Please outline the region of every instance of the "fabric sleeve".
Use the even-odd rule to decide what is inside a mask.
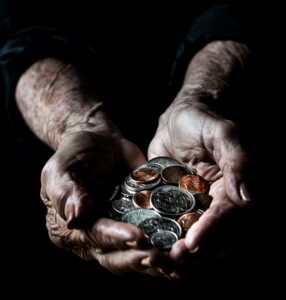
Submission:
[[[182,83],[187,67],[192,57],[203,47],[211,41],[220,40],[233,40],[248,43],[249,39],[246,32],[241,10],[237,5],[227,4],[223,4],[214,6],[203,12],[192,21],[189,26],[189,29],[183,41],[177,51],[171,74],[171,86],[177,91]]]

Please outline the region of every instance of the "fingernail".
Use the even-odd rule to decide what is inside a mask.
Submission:
[[[146,257],[141,260],[141,265],[145,267],[151,267],[152,266],[151,263],[150,257]]]
[[[189,252],[191,253],[195,253],[199,250],[199,246],[197,246],[193,248],[189,248]]]
[[[138,246],[137,241],[133,240],[134,241],[127,241],[126,244],[128,247],[133,248],[137,248]]]
[[[181,279],[181,276],[175,271],[176,272],[172,272],[169,276],[173,279]]]
[[[188,250],[189,253],[194,253],[198,251],[199,250],[199,246],[195,244],[194,245],[193,239],[190,239],[186,240],[186,246]]]
[[[243,181],[240,185],[240,192],[241,198],[245,201],[250,201],[251,199],[249,191],[245,183]]]

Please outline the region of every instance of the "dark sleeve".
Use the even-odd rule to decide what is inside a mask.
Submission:
[[[182,83],[187,67],[191,59],[195,54],[197,52],[207,44],[212,41],[219,40],[231,40],[249,43],[249,38],[246,30],[245,29],[245,25],[241,8],[239,6],[230,4],[223,4],[214,6],[204,11],[191,22],[190,21],[189,29],[183,41],[179,47],[176,56],[173,66],[171,79],[171,83],[176,91]]]
[[[19,113],[16,108],[15,99],[15,89],[20,76],[35,62],[40,59],[47,57],[52,57],[60,59],[67,62],[71,62],[83,68],[89,64],[93,58],[93,51],[88,47],[75,42],[72,36],[67,35],[64,31],[56,28],[40,26],[24,27],[14,26],[10,18],[5,18],[0,24],[0,80],[2,81],[3,91],[2,91],[9,118],[13,126],[19,119]]]

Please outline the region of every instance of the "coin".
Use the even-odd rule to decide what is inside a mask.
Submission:
[[[116,212],[120,214],[123,214],[135,208],[133,203],[132,200],[124,197],[120,197],[122,198],[113,199],[111,202],[112,209]]]
[[[165,183],[173,185],[178,185],[179,180],[184,176],[190,173],[184,166],[176,165],[178,166],[170,166],[165,168],[162,172],[162,178]]]
[[[156,181],[152,182],[144,183],[146,184],[141,183],[137,183],[132,180],[130,174],[125,180],[125,188],[130,191],[133,192],[137,192],[146,189],[151,189],[157,186],[161,182],[161,178],[159,177]]]
[[[161,157],[156,157],[150,160],[149,160],[148,164],[149,163],[157,164],[163,167],[164,168],[171,166],[178,165],[180,165],[180,163],[174,159],[170,158],[171,157],[159,156]]]
[[[157,212],[153,210],[146,209],[140,208],[136,208],[122,215],[121,220],[124,222],[132,224],[136,226],[137,226],[146,219],[154,217],[160,217],[160,214]]]
[[[159,165],[159,164],[147,162],[148,163],[144,163],[136,167],[136,169],[145,168],[150,168],[155,170],[159,173],[161,173],[163,169],[163,166]]]
[[[179,182],[179,186],[184,189],[191,192],[195,192],[204,193],[208,191],[209,187],[209,185],[207,181],[202,177],[198,175],[190,174],[181,178]]]
[[[195,212],[193,212],[185,214],[179,217],[177,221],[183,229],[185,231],[186,231],[197,221],[198,221],[202,214],[201,212],[197,211]]]
[[[138,192],[133,196],[133,198],[132,199],[135,206],[138,207],[148,209],[152,208],[151,207],[150,198],[151,194],[151,191],[149,190],[143,190]]]
[[[156,218],[150,218],[145,220],[138,225],[138,227],[142,229],[147,236],[151,236],[154,232],[159,231],[165,230],[174,232],[179,238],[182,234],[182,230],[179,224],[175,221],[169,218],[163,217],[157,218],[159,217],[154,217]]]
[[[178,216],[190,211],[194,208],[195,204],[195,199],[193,195],[187,191],[183,190],[178,187],[167,185],[156,188],[151,194],[151,204],[154,209],[159,212],[168,216]]]
[[[161,231],[155,232],[151,235],[150,240],[151,244],[156,247],[164,251],[170,250],[172,247],[172,246],[178,239],[177,235],[174,232],[170,231],[165,230]]]
[[[140,168],[133,170],[130,176],[133,181],[137,183],[146,183],[151,182],[155,180],[159,177],[159,173],[155,170],[151,168]]]

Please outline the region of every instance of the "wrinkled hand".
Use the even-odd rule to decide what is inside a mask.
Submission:
[[[252,200],[248,191],[249,187],[247,180],[248,156],[240,141],[237,127],[234,123],[219,116],[212,112],[207,105],[199,103],[173,105],[161,116],[158,129],[149,147],[148,154],[149,159],[158,156],[169,156],[197,169],[199,175],[212,182],[210,193],[213,197],[212,205],[195,224],[188,231],[185,239],[179,240],[173,247],[169,256],[175,261],[181,261],[186,255],[201,258],[201,254],[212,256],[222,255],[229,251],[234,237],[234,233],[240,226],[233,221],[240,218],[240,212],[245,212],[243,208],[248,207]]]
[[[44,167],[41,180],[42,185],[41,196],[48,209],[47,218],[47,226],[50,238],[56,245],[74,252],[84,259],[91,260],[95,259],[106,268],[115,273],[134,271],[142,272],[154,275],[162,275],[155,267],[161,255],[157,249],[144,247],[146,239],[142,231],[134,226],[101,217],[106,215],[105,207],[113,189],[115,183],[113,179],[120,175],[118,170],[124,168],[128,170],[145,161],[143,154],[134,144],[120,137],[108,136],[100,136],[90,132],[80,132],[70,134],[63,139],[57,150]]]

